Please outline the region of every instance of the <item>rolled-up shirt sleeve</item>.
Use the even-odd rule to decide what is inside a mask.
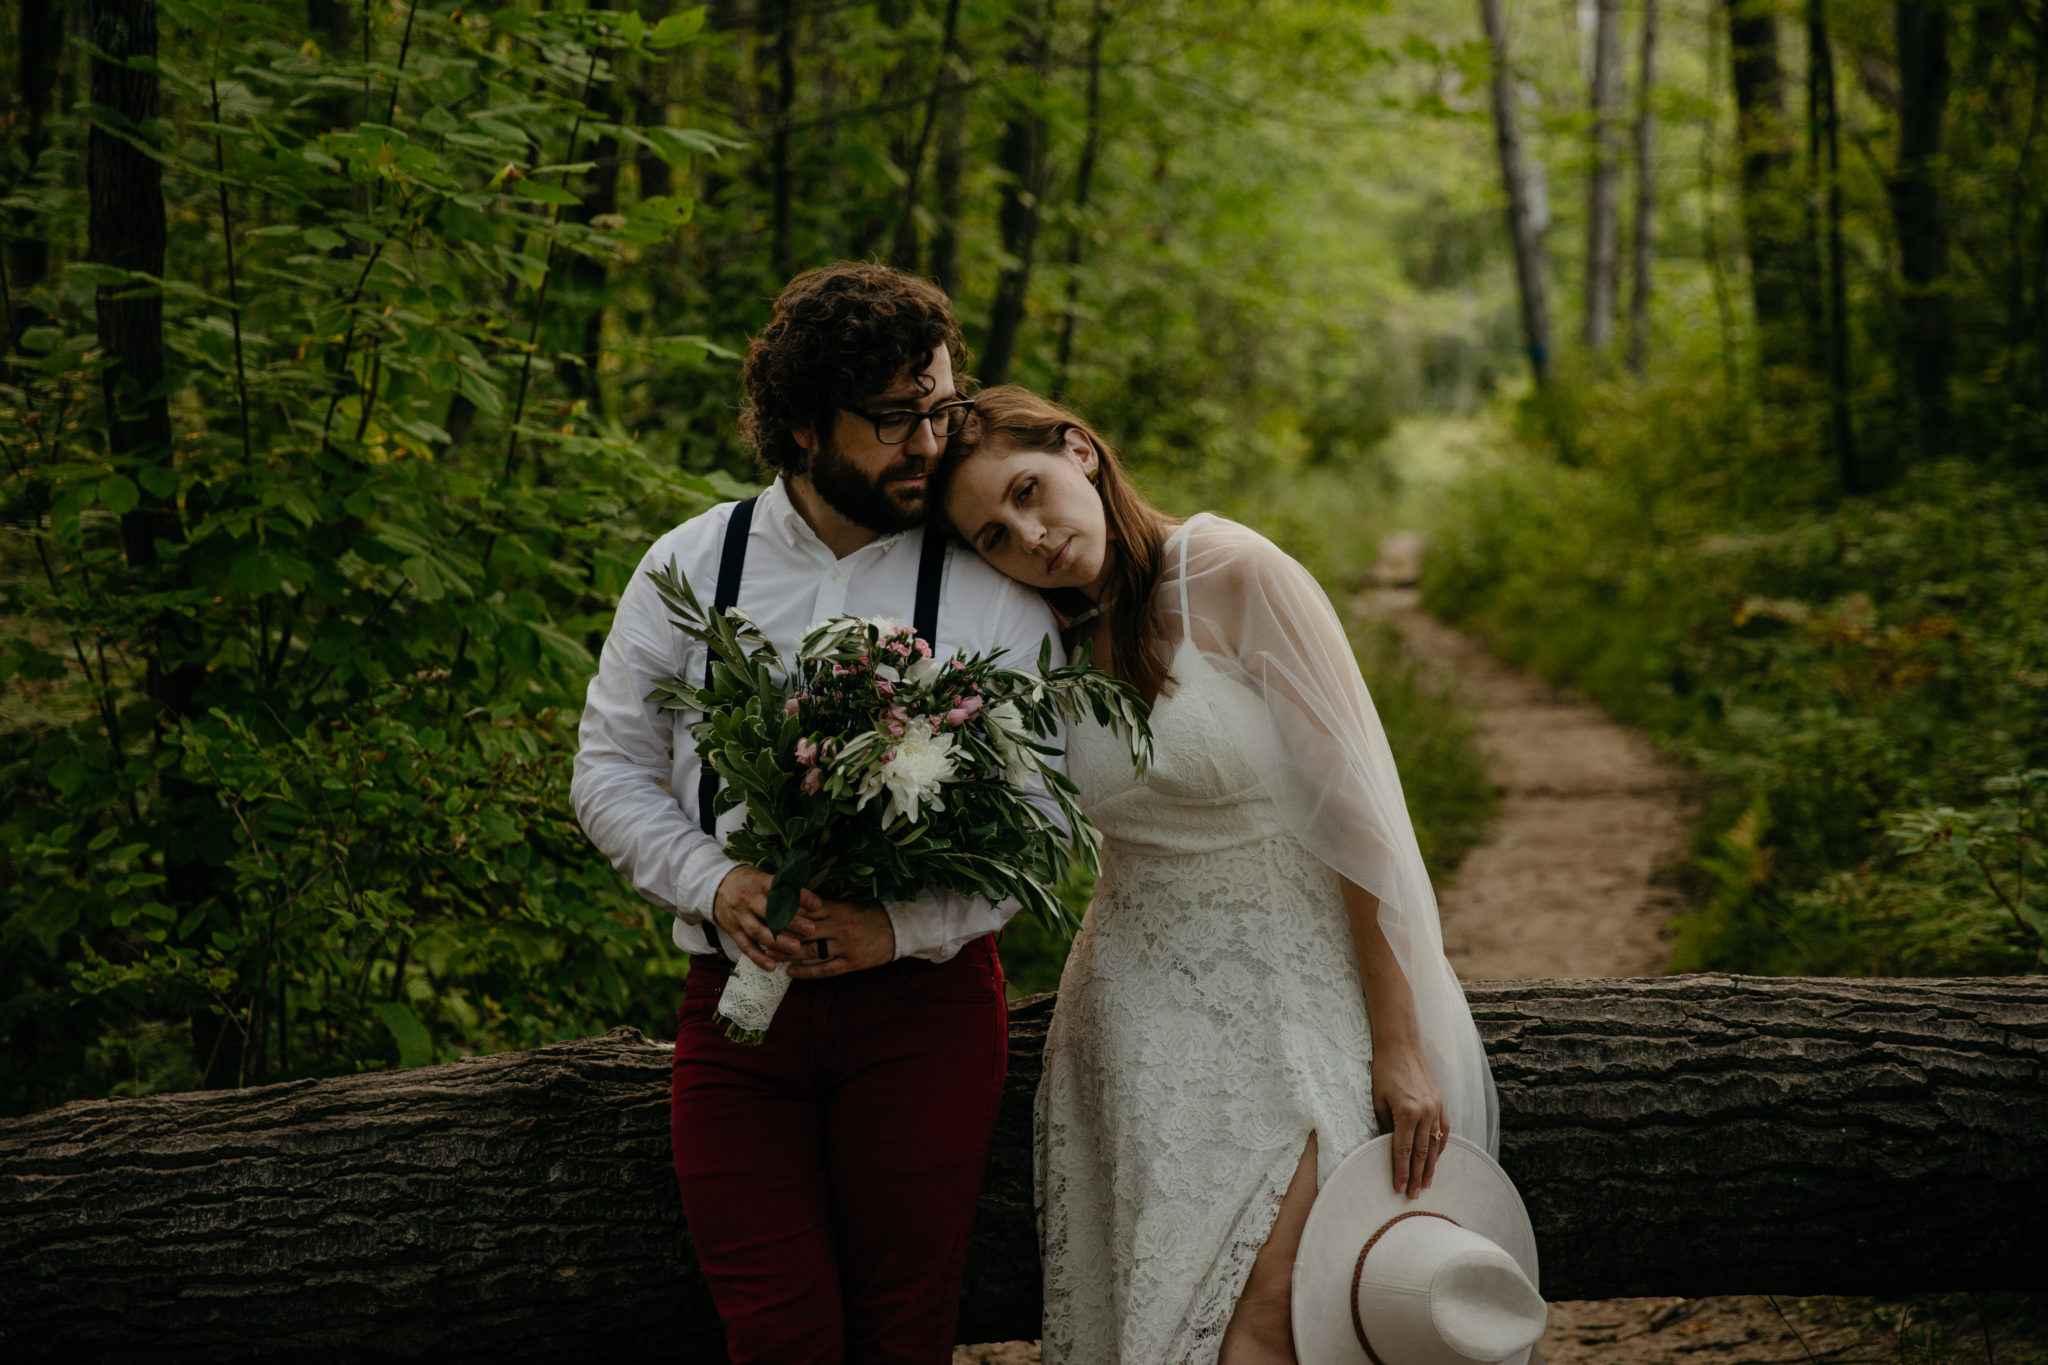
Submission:
[[[732,866],[718,840],[697,827],[694,794],[673,790],[677,774],[694,775],[697,767],[694,743],[672,714],[644,700],[654,681],[679,676],[686,661],[685,640],[671,623],[647,574],[675,557],[686,576],[693,574],[692,532],[702,530],[694,522],[662,538],[643,559],[625,589],[585,698],[571,788],[572,803],[585,833],[642,896],[672,911],[682,924],[677,937],[680,945],[696,949],[718,888]]]
[[[1020,907],[1013,898],[994,905],[982,897],[933,890],[913,900],[884,902],[895,931],[896,957],[920,957],[935,962],[946,962],[974,939],[1000,930]],[[1064,664],[1065,656],[1051,611],[1036,593],[1011,583],[1000,594],[993,629],[983,648],[1005,650],[1004,665],[1036,670],[1041,644],[1050,639],[1054,668]],[[1039,792],[1028,798],[1063,828],[1065,823],[1056,800],[1049,793]],[[1052,764],[1065,772],[1065,736],[1063,728],[1049,740],[1061,751]]]

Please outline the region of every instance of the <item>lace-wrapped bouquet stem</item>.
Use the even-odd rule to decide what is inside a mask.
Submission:
[[[647,699],[662,709],[697,713],[687,729],[723,782],[714,810],[745,806],[746,817],[725,844],[730,858],[774,874],[765,919],[777,934],[794,918],[802,889],[847,902],[911,899],[929,887],[1016,904],[1057,928],[1068,918],[1053,889],[1076,861],[1094,871],[1100,842],[1076,804],[1074,785],[1051,761],[1060,752],[1048,742],[1061,724],[1091,718],[1126,739],[1141,771],[1152,744],[1144,704],[1132,689],[1081,659],[1053,670],[1047,641],[1034,672],[1004,667],[999,652],[939,659],[909,626],[890,621],[838,616],[811,629],[788,662],[742,611],[707,612],[672,563],[651,576],[679,631],[709,648],[715,661],[707,688],[682,678],[657,683]],[[717,1009],[729,1037],[759,1044],[790,981],[785,971],[766,972],[742,956]]]

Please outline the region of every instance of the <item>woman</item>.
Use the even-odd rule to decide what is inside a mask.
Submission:
[[[926,504],[997,569],[1048,594],[1080,645],[1151,701],[1156,761],[1141,784],[1109,735],[1081,726],[1069,737],[1069,770],[1107,843],[1093,906],[1071,948],[1047,1045],[1036,1123],[1047,1361],[1158,1365],[1293,1362],[1287,1305],[1295,1248],[1319,1181],[1372,1136],[1393,1134],[1393,1186],[1413,1196],[1427,1186],[1448,1131],[1496,1150],[1497,1105],[1475,1027],[1443,951],[1434,903],[1384,736],[1334,610],[1309,574],[1256,532],[1206,512],[1177,525],[1146,505],[1106,444],[1070,411],[1008,385],[976,399],[977,415],[932,472]]]

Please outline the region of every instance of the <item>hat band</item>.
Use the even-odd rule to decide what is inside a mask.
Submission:
[[[1358,1304],[1358,1293],[1367,1256],[1384,1234],[1397,1224],[1410,1218],[1425,1217],[1439,1218],[1456,1226],[1463,1226],[1454,1219],[1440,1213],[1424,1210],[1411,1210],[1397,1215],[1380,1226],[1365,1243],[1357,1259],[1351,1287],[1351,1315],[1356,1337],[1372,1365],[1386,1365],[1370,1345],[1361,1317]]]

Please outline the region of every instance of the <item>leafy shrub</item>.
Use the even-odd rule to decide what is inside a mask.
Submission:
[[[1568,395],[1570,463],[1520,448],[1474,467],[1447,498],[1424,589],[1431,608],[1476,630],[1508,658],[1585,691],[1694,761],[1709,780],[1710,803],[1696,862],[1705,908],[1682,927],[1673,966],[1787,973],[1910,974],[2027,970],[2037,946],[1982,880],[1891,837],[1917,808],[1985,808],[1987,782],[2048,760],[2048,506],[2022,477],[1955,460],[1910,468],[1884,493],[1838,500],[1797,416],[1778,429],[1749,426],[1713,382],[1693,379],[1629,392],[1587,385]]]

